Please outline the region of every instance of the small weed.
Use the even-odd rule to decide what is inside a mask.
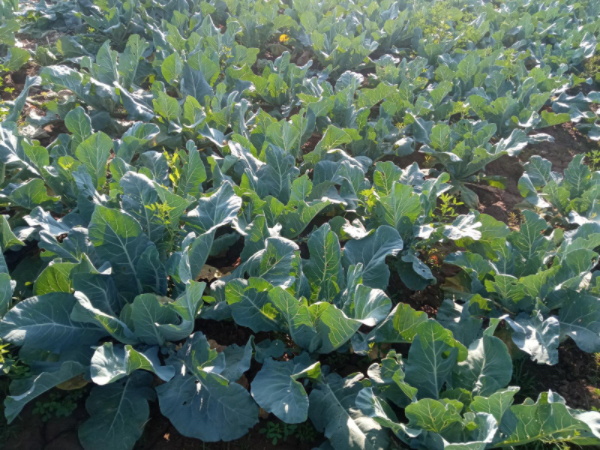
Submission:
[[[586,61],[585,65],[585,69],[583,73],[584,77],[589,77],[598,83],[600,83],[600,55],[596,55]]]
[[[594,375],[590,377],[590,382],[595,385],[600,385],[600,353],[595,353],[594,356],[595,368]]]
[[[514,229],[519,229],[519,227],[521,220],[521,213],[519,212],[510,212],[508,215],[508,224],[511,229],[516,230]]]
[[[317,438],[317,432],[310,422],[306,422],[299,424],[284,424],[284,441],[288,439],[288,437],[292,437],[303,443],[307,443],[314,442]]]
[[[453,219],[458,216],[458,214],[455,209],[456,207],[464,205],[464,203],[457,200],[456,196],[449,194],[443,193],[445,194],[441,194],[439,198],[441,202],[439,206],[437,207],[435,215],[437,221],[442,222],[449,222]]]
[[[378,199],[375,188],[370,189],[361,191],[360,193],[365,209],[365,213],[371,213],[377,205]]]
[[[276,445],[279,440],[284,436],[282,427],[280,423],[272,422],[267,422],[266,426],[260,429],[259,431],[261,434],[265,434],[266,437],[271,440],[271,444]]]
[[[555,443],[533,442],[517,448],[520,450],[575,450],[566,443],[561,443],[559,442]]]
[[[177,188],[178,183],[181,176],[180,167],[180,155],[176,152],[171,155],[171,154],[165,151],[163,154],[165,157],[170,170],[169,178],[175,188]]]
[[[439,254],[441,253],[439,249],[434,247],[429,247],[424,251],[425,258],[424,258],[428,265],[433,268],[440,269],[442,265],[442,259]]]
[[[157,203],[159,202],[149,205],[145,205],[145,208],[152,212],[157,220],[164,226],[167,234],[165,241],[168,251],[173,251],[175,246],[175,240],[177,232],[176,224],[172,223],[171,215],[171,211],[175,209],[175,208],[165,203]]]
[[[587,164],[590,169],[595,171],[600,169],[600,150],[593,150],[591,151],[586,153],[586,158]]]
[[[337,352],[339,353],[333,353],[329,355],[328,360],[327,360],[329,365],[336,368],[344,367],[345,366],[349,363],[350,359],[350,355],[348,354]]]
[[[36,402],[33,410],[33,414],[40,415],[44,422],[54,418],[70,416],[75,410],[79,401],[83,396],[85,391],[82,388],[77,390],[67,391],[54,391],[49,394],[49,398],[46,400]]]
[[[0,374],[4,375],[11,379],[23,378],[29,375],[29,367],[20,361],[18,357],[13,355],[10,350],[10,344],[3,344],[0,339]]]
[[[530,373],[526,366],[527,360],[526,358],[519,358],[514,360],[513,365],[513,375],[510,384],[512,386],[520,386],[519,396],[523,398],[534,398],[537,396],[536,383],[535,377]]]
[[[600,389],[596,388],[593,391],[596,396],[600,397]],[[593,411],[600,412],[600,408],[593,406],[591,406],[591,410]]]
[[[430,155],[425,155],[424,162],[424,167],[430,168],[434,166],[435,164],[435,159]]]
[[[280,440],[284,442],[291,438],[296,439],[300,442],[305,443],[310,443],[315,441],[318,435],[317,432],[310,422],[306,422],[299,424],[289,424],[271,421],[266,423],[266,426],[260,429],[259,433],[264,434],[269,439],[273,445],[276,445]]]

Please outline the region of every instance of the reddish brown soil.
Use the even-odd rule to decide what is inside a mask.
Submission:
[[[556,392],[565,398],[569,406],[573,408],[589,410],[593,408],[600,408],[600,396],[597,389],[600,384],[600,360],[594,355],[582,351],[570,340],[563,343],[559,349],[559,364],[552,366],[541,365],[529,360],[523,362],[521,367],[517,367],[515,373],[520,372],[520,377],[513,378],[513,383],[522,386],[522,390],[519,394],[521,400],[527,397],[535,398],[538,392],[550,390]]]
[[[146,424],[144,434],[136,445],[135,450],[309,450],[315,446],[315,442],[308,443],[302,442],[293,436],[284,441],[280,438],[275,446],[261,431],[272,418],[262,419],[247,435],[240,439],[232,442],[205,443],[197,439],[187,438],[178,433],[168,420],[161,415],[157,402],[153,402],[151,406],[151,420]],[[83,450],[78,438],[77,431],[79,427],[88,417],[82,401],[76,411],[69,417],[52,418],[45,423],[40,416],[32,413],[33,405],[28,405],[15,422],[11,424],[7,440],[2,445],[3,450]],[[44,401],[44,397],[40,397],[37,401]]]
[[[480,202],[479,211],[488,214],[501,221],[508,222],[510,213],[517,210],[516,206],[523,200],[518,189],[518,182],[523,172],[523,164],[527,162],[531,156],[538,155],[552,162],[552,169],[557,172],[563,172],[575,155],[599,149],[597,144],[589,140],[570,124],[539,130],[554,137],[554,142],[547,142],[526,147],[517,158],[504,156],[486,166],[486,174],[505,177],[505,189],[500,189],[488,186],[469,185],[479,196]]]
[[[19,70],[6,75],[3,78],[3,83],[4,87],[0,90],[0,98],[5,101],[12,101],[20,94],[24,86],[27,76],[34,76],[39,73],[40,67],[34,63],[31,62],[26,64]],[[35,92],[34,88],[31,93]],[[8,91],[5,89],[8,88]]]
[[[159,410],[156,406],[151,412],[151,420],[145,427],[146,432],[134,449],[139,450],[309,450],[314,447],[315,443],[303,443],[294,438],[289,438],[285,441],[280,439],[275,445],[259,431],[266,426],[267,420],[262,419],[247,435],[235,441],[229,442],[205,443],[193,438],[187,438],[178,433],[168,420],[161,416]]]
[[[77,434],[78,425],[86,420],[88,416],[84,406],[84,401],[81,401],[74,413],[67,417],[56,417],[44,422],[40,415],[32,414],[36,402],[42,402],[48,397],[42,396],[26,406],[23,411],[8,428],[7,439],[2,444],[4,450],[82,450]],[[4,417],[2,417],[0,427],[5,427]]]

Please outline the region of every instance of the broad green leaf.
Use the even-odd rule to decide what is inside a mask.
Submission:
[[[27,76],[25,84],[22,89],[22,90],[15,100],[13,101],[12,105],[9,109],[8,115],[5,116],[4,121],[10,121],[17,122],[25,105],[27,101],[27,97],[32,87],[41,86],[41,77],[36,76],[34,77]],[[27,59],[29,59],[29,54],[27,51],[19,49],[21,51],[25,52]],[[15,71],[18,69],[14,69]]]
[[[137,372],[128,377],[104,386],[94,386],[86,402],[86,408],[91,417],[79,427],[78,434],[84,448],[92,450],[104,449],[107,445],[116,450],[129,450],[133,449],[137,440],[142,436],[144,427],[150,416],[150,410],[148,402],[155,399],[155,394],[152,388],[152,377],[147,373]]]
[[[482,227],[482,223],[478,219],[478,217],[473,211],[468,214],[459,216],[449,225],[445,225],[443,233],[445,237],[451,240],[457,240],[466,239],[479,240],[482,236],[480,229]]]
[[[351,299],[345,302],[342,308],[344,312],[348,317],[359,321],[364,325],[372,327],[376,325],[387,317],[392,307],[392,303],[388,296],[381,289],[373,289],[359,283],[353,292]]]
[[[171,97],[164,92],[159,91],[156,98],[153,101],[154,111],[159,115],[165,119],[170,121],[174,121],[178,119],[180,115],[180,107],[178,102],[176,98]]]
[[[192,243],[188,248],[184,250],[184,254],[179,264],[179,275],[182,282],[187,283],[191,281],[197,280],[210,254],[212,246],[214,242],[214,236],[215,232],[214,230],[208,233],[205,233],[194,239]]]
[[[283,219],[283,224],[282,235],[290,239],[294,239],[302,233],[313,219],[329,204],[329,201],[317,201],[309,204],[303,202],[298,205],[298,208],[291,212],[288,212]]]
[[[77,149],[78,146],[92,135],[92,123],[90,117],[86,114],[84,109],[80,106],[70,111],[65,117],[65,125],[72,134],[71,145],[73,151]]]
[[[14,246],[22,246],[26,245],[12,232],[9,222],[8,224],[8,216],[4,215],[0,215],[0,245],[3,251],[7,250]]]
[[[411,251],[407,251],[400,259],[397,263],[398,274],[399,274],[403,283],[410,289],[416,291],[422,290],[437,281],[430,268],[416,255]]]
[[[320,377],[320,363],[313,363],[306,352],[290,361],[276,361],[270,358],[265,360],[264,365],[255,377],[251,385],[253,399],[266,411],[273,414],[285,423],[301,423],[307,420],[309,405],[309,398],[303,386],[298,380],[308,378],[315,380]]]
[[[136,152],[140,152],[147,145],[152,145],[152,141],[157,137],[160,131],[159,127],[154,124],[140,122],[136,122],[123,134],[122,139],[123,143],[118,150],[118,156],[129,162]],[[143,159],[144,154],[140,155]]]
[[[439,394],[446,383],[451,382],[451,373],[457,361],[465,359],[467,353],[465,347],[454,339],[451,332],[445,329],[435,321],[431,319],[417,326],[417,333],[411,346],[406,366],[406,383],[417,388],[419,398],[427,397],[435,399],[439,398]]]
[[[312,350],[311,345],[317,338],[317,332],[314,326],[313,319],[306,301],[299,300],[282,288],[277,287],[270,290],[268,296],[275,310],[281,317],[287,328],[287,332],[295,343],[302,348]]]
[[[150,345],[163,345],[167,338],[161,330],[160,325],[175,323],[178,320],[176,312],[160,301],[156,295],[152,294],[143,294],[136,297],[131,307],[131,318],[136,336],[143,342]]]
[[[98,340],[107,335],[102,330],[84,323],[74,322],[69,316],[76,302],[74,295],[64,293],[51,293],[41,296],[31,297],[18,303],[6,314],[0,324],[0,338],[14,345],[39,350],[45,350],[56,353],[96,344]]]
[[[116,283],[121,296],[131,299],[143,291],[139,265],[144,251],[152,244],[143,233],[141,227],[137,221],[123,212],[97,205],[92,216],[89,228],[89,237],[99,255],[111,263]]]
[[[414,428],[420,428],[424,430],[436,433],[440,433],[457,422],[461,422],[462,418],[454,403],[445,403],[432,399],[426,398],[418,401],[407,406],[405,411],[406,415],[409,420],[409,425]]]
[[[169,381],[173,376],[175,372],[173,366],[161,366],[158,356],[158,347],[151,347],[142,353],[135,350],[130,345],[122,346],[114,346],[111,342],[107,342],[96,349],[92,357],[90,368],[91,378],[94,383],[98,385],[107,385],[130,375],[135,371],[140,369],[152,372],[164,381]]]
[[[157,391],[162,414],[168,418],[178,431],[182,435],[199,439],[205,442],[215,442],[220,440],[229,441],[237,439],[247,433],[248,429],[254,426],[258,421],[258,408],[246,390],[240,385],[236,383],[229,383],[225,378],[213,373],[202,372],[201,377],[177,374],[171,381],[157,387]]]
[[[580,196],[583,192],[590,175],[590,171],[587,165],[583,164],[584,155],[577,155],[568,166],[564,174],[564,181],[570,192],[572,198]]]
[[[18,136],[17,125],[15,122],[10,122],[4,121],[0,123],[0,163],[5,164],[10,164],[25,167],[34,174],[38,174],[39,173],[33,165],[29,158],[25,154],[23,146]]]
[[[72,289],[71,271],[78,265],[75,263],[52,263],[44,269],[34,283],[34,294],[38,296],[54,292],[60,292],[71,293]]]
[[[360,108],[367,107],[365,108],[370,108],[382,101],[387,97],[397,92],[397,87],[389,84],[385,82],[381,82],[373,89],[362,89],[359,91],[359,95],[357,103]]]
[[[185,353],[192,356],[184,359],[184,365],[170,381],[156,388],[161,411],[182,435],[199,439],[205,442],[232,441],[242,436],[258,422],[258,408],[245,388],[235,382],[231,382],[217,373],[219,369],[213,365],[216,351],[209,351],[207,339],[194,339],[184,346]],[[183,357],[180,350],[178,356]]]
[[[400,234],[403,239],[409,239],[412,237],[413,227],[422,212],[421,207],[421,202],[419,196],[413,193],[413,187],[396,182],[393,186],[390,194],[381,198],[377,212],[382,222],[394,227]]]
[[[383,398],[375,394],[375,388],[368,387],[361,390],[356,397],[356,407],[365,415],[383,427],[391,429],[397,436],[415,438],[421,434],[421,430],[411,430],[401,423],[397,423],[398,421],[394,412]]]
[[[47,204],[51,202],[53,203],[59,200],[59,197],[53,197],[48,195],[46,186],[42,180],[38,178],[35,178],[22,184],[13,191],[10,198],[18,205],[28,209],[32,209],[39,205]]]
[[[531,358],[541,364],[555,365],[558,361],[558,351],[560,324],[556,317],[551,316],[545,320],[540,312],[536,312],[531,318],[526,314],[522,314],[518,316],[513,320],[507,317],[505,320],[513,330],[512,339],[516,346],[531,356]]]
[[[11,307],[13,290],[16,286],[16,282],[11,280],[11,277],[6,273],[0,273],[0,319],[8,312]]]
[[[514,401],[514,397],[520,388],[518,387],[510,387],[498,391],[487,397],[475,396],[470,406],[471,409],[475,412],[482,412],[492,414],[496,420],[498,424],[500,424],[505,413],[510,407]]]
[[[206,179],[206,173],[204,165],[200,157],[196,146],[189,140],[187,147],[189,154],[188,159],[182,170],[178,186],[178,193],[183,194],[184,197],[188,195],[197,198],[202,191],[201,185]]]
[[[92,64],[91,71],[95,78],[104,83],[111,85],[118,80],[117,64],[118,54],[117,52],[110,49],[110,41],[107,40],[100,48],[96,57],[96,63]]]
[[[490,396],[500,389],[504,389],[510,381],[512,376],[512,359],[505,344],[499,339],[495,337],[486,335],[472,343],[468,350],[468,356],[466,360],[459,363],[456,369],[455,373],[453,386],[465,388],[477,395],[485,397]]]
[[[579,439],[585,446],[585,441],[589,442],[590,429],[587,424],[575,418],[563,402],[550,402],[551,393],[542,393],[535,404],[529,403],[518,405],[513,405],[504,416],[500,428],[500,438],[494,446],[505,446],[521,445],[531,442],[539,441],[550,442],[572,442],[576,445]]]
[[[94,186],[99,189],[105,184],[106,176],[106,167],[112,147],[112,141],[105,133],[98,132],[82,141],[76,148],[75,153],[78,159],[83,163],[92,179]]]
[[[244,237],[244,247],[240,256],[242,263],[257,252],[264,249],[266,245],[266,239],[271,236],[271,234],[267,225],[266,217],[263,215],[259,215],[249,224],[245,230],[246,234]]]
[[[269,145],[265,150],[265,156],[266,164],[256,173],[261,186],[264,186],[268,193],[272,195],[284,204],[287,204],[290,198],[291,188],[292,181],[298,176],[299,171],[296,167],[294,157],[290,154],[285,152],[282,148],[273,145]]]
[[[73,321],[90,324],[94,324],[119,341],[128,344],[138,344],[139,340],[127,324],[115,316],[110,305],[106,301],[101,298],[103,294],[97,295],[91,293],[89,298],[82,292],[76,291],[74,295],[78,302],[74,306],[70,316]],[[89,293],[91,291],[85,290]]]
[[[600,301],[597,297],[581,293],[569,292],[568,295],[564,295],[565,300],[559,311],[558,321],[560,322],[560,332],[561,336],[569,336],[574,340],[579,348],[589,353],[594,353],[599,351],[600,347]]]
[[[101,82],[94,78],[85,78],[82,73],[63,65],[57,66],[52,66],[44,67],[40,73],[44,84],[53,83],[55,88],[63,88],[71,90],[80,100],[101,111],[112,111],[119,100],[114,87]]]
[[[325,434],[333,448],[337,450],[383,450],[389,447],[389,439],[387,434],[377,422],[366,416],[355,407],[356,398],[362,387],[360,380],[364,377],[360,374],[343,379],[338,374],[331,374],[326,378],[326,382],[317,384],[310,394],[309,416],[316,429]]]
[[[317,300],[332,301],[331,293],[337,293],[339,283],[338,278],[340,274],[341,262],[341,251],[339,242],[336,234],[332,232],[329,224],[324,224],[319,229],[312,233],[308,241],[308,246],[311,257],[304,265],[303,269],[306,276],[311,284],[311,288],[313,295]]]
[[[236,216],[241,207],[242,202],[241,198],[235,195],[232,186],[228,183],[224,183],[218,190],[207,197],[200,198],[198,206],[193,210],[186,214],[184,219],[189,226],[202,233],[207,233],[231,222]]]
[[[528,162],[524,165],[525,172],[535,187],[540,188],[544,186],[552,180],[551,171],[552,163],[538,155],[533,155]]]
[[[482,319],[470,313],[471,305],[475,304],[480,298],[479,294],[470,299],[468,303],[464,305],[459,304],[450,299],[444,300],[437,313],[436,320],[443,326],[451,331],[456,339],[464,345],[468,346],[480,336],[482,331]]]
[[[313,184],[306,174],[292,181],[290,204],[300,204],[306,200],[309,196],[312,190]]]
[[[144,53],[150,44],[136,34],[129,36],[124,53],[120,55],[118,65],[119,77],[123,86],[127,89],[130,88],[136,79],[140,61],[143,57]]]
[[[20,29],[19,22],[15,19],[11,19],[5,21],[0,28],[0,43],[8,45],[15,45],[15,35]]]
[[[362,263],[364,268],[363,277],[363,283],[367,286],[380,289],[385,289],[388,284],[390,272],[385,260],[388,255],[395,256],[403,249],[403,242],[397,230],[389,226],[384,225],[379,227],[374,233],[360,240],[352,240],[345,244],[343,255],[343,263],[346,268],[352,265]]]
[[[141,255],[136,268],[136,272],[142,287],[142,291],[146,292],[151,291],[161,295],[165,295],[167,290],[167,277],[165,269],[160,259],[160,255],[155,245],[149,245]]]
[[[258,363],[262,364],[266,358],[278,358],[282,356],[285,351],[285,346],[282,340],[278,340],[271,341],[270,339],[266,339],[255,345],[255,353],[254,358]]]
[[[251,336],[245,346],[241,347],[236,344],[231,345],[225,348],[224,352],[225,358],[225,368],[220,374],[232,382],[239,380],[250,367],[253,353],[253,336]]]
[[[273,287],[267,282],[258,278],[250,278],[249,280],[237,279],[231,281],[226,285],[225,292],[225,297],[227,302],[231,309],[235,321],[240,325],[251,328],[254,332],[263,331],[275,331],[279,329],[281,325],[281,320],[278,313],[273,307],[269,298],[269,291]]]
[[[85,369],[80,363],[72,361],[64,361],[56,371],[47,372],[16,380],[11,385],[11,395],[6,397],[4,401],[6,419],[9,424],[15,419],[28,402],[43,394],[53,388],[83,373]]]
[[[403,408],[416,400],[417,389],[409,385],[404,381],[405,377],[401,356],[397,355],[393,349],[382,359],[381,364],[375,363],[370,366],[368,370],[368,375],[373,384],[377,394]]]
[[[374,186],[386,196],[392,194],[395,182],[399,180],[402,174],[402,170],[391,161],[387,161],[385,162],[378,162],[376,165],[376,169],[373,176],[373,180]]]
[[[183,64],[181,58],[177,52],[175,52],[165,58],[161,66],[161,72],[163,76],[167,83],[173,85],[177,79],[181,76],[183,68]]]
[[[338,147],[343,144],[347,144],[359,138],[355,130],[347,128],[341,129],[330,125],[326,130],[321,141],[319,142],[318,146],[328,150]]]
[[[122,202],[124,210],[136,218],[142,228],[144,233],[153,241],[158,242],[162,239],[165,229],[164,221],[159,218],[157,209],[159,208],[158,193],[154,184],[151,180],[144,175],[131,171],[124,174],[120,180],[119,184],[123,191]]]
[[[337,349],[349,341],[356,332],[360,328],[361,322],[348,316],[341,310],[329,303],[321,302],[313,304],[309,307],[309,311],[314,328],[318,334],[312,341],[309,350],[312,352],[316,350],[320,353],[330,353]]]
[[[287,287],[292,286],[296,281],[296,276],[298,276],[301,262],[300,258],[298,245],[294,242],[284,238],[278,237],[271,237],[266,240],[266,248],[257,252],[242,265],[239,266],[234,273],[238,276],[246,274],[252,277],[261,278],[273,285]]]
[[[75,291],[79,291],[96,307],[102,311],[112,314],[120,309],[122,305],[119,301],[117,291],[113,279],[109,274],[89,273],[84,273],[78,272],[73,274],[73,287]]]
[[[549,127],[558,125],[562,124],[566,122],[570,122],[571,118],[569,113],[564,113],[558,114],[543,110],[541,113],[541,118],[542,120],[540,124],[537,128]]]
[[[213,91],[210,85],[207,81],[202,71],[192,69],[188,64],[184,64],[181,80],[181,91],[184,96],[190,96],[194,98],[202,105],[206,105],[205,96],[213,97]]]
[[[409,304],[401,303],[394,307],[394,308],[384,321],[379,324],[369,335],[369,338],[380,343],[408,343],[412,342],[417,333],[417,329],[419,325],[427,320],[427,314],[422,311],[416,311]]]
[[[544,219],[531,211],[523,211],[524,220],[518,233],[511,234],[509,238],[510,242],[529,260],[543,244],[545,240],[541,233],[547,229],[548,225]]]

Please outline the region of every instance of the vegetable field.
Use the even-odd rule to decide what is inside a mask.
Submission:
[[[3,399],[0,440],[7,449],[127,450],[196,449],[448,450],[600,448],[600,65],[600,0],[169,0],[0,0],[0,389]]]

